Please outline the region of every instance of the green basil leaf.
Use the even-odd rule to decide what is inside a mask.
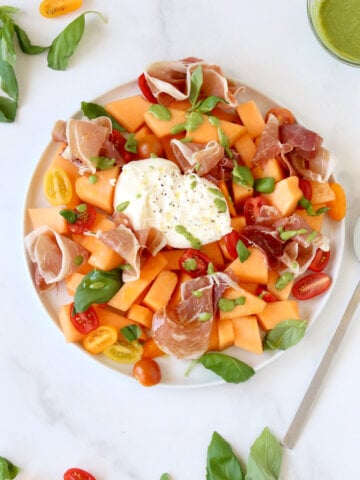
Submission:
[[[125,201],[121,203],[116,206],[116,212],[121,212],[125,211],[128,206],[129,206],[130,202],[131,201]]]
[[[9,15],[9,16],[19,11],[19,8],[5,5],[7,6],[1,6],[0,9],[0,19],[2,20],[4,16]]]
[[[105,21],[101,14],[95,11],[86,11],[65,27],[65,28],[53,41],[50,47],[47,58],[49,67],[56,70],[65,70],[71,57],[72,57],[82,38],[85,28],[85,15],[92,13],[98,15]]]
[[[200,113],[196,112],[191,112],[187,115],[186,119],[185,126],[186,131],[193,131],[197,129],[204,121],[204,117]]]
[[[245,381],[255,374],[254,369],[250,366],[234,357],[221,353],[215,353],[212,352],[203,354],[200,358],[196,360],[197,363],[201,363],[204,367],[212,371],[229,383],[239,383]]]
[[[252,187],[254,184],[254,178],[251,169],[245,166],[238,165],[236,162],[235,165],[232,171],[232,178],[234,182],[239,184],[245,187]]]
[[[171,129],[170,133],[173,135],[176,135],[185,131],[186,129],[185,123],[181,123],[181,124],[174,125]]]
[[[239,460],[235,455],[229,443],[219,434],[215,431],[212,436],[212,438],[207,451],[206,476],[206,480],[244,480],[244,475]]]
[[[229,158],[232,158],[233,156],[233,155],[230,149],[229,143],[229,139],[228,138],[225,134],[221,127],[218,127],[218,132],[219,142],[221,146],[223,146]]]
[[[280,444],[266,426],[263,431],[250,448],[250,453],[247,464],[247,472],[244,480],[276,480],[279,478],[283,455],[282,449]]]
[[[66,221],[72,224],[75,223],[78,217],[74,210],[68,209],[64,209],[60,211],[59,214],[64,217]]]
[[[75,291],[74,302],[74,307],[76,314],[85,311],[93,304],[105,303],[110,300],[121,287],[123,283],[122,280],[122,273],[121,269],[117,268],[107,271],[103,271],[95,269],[89,272],[82,280]]]
[[[219,310],[226,312],[229,312],[234,310],[236,306],[245,304],[246,299],[243,295],[234,299],[230,299],[222,297],[220,298],[218,302],[218,306]]]
[[[198,65],[194,70],[191,75],[190,80],[190,88],[189,99],[190,103],[194,106],[196,104],[203,82],[203,77],[202,66]]]
[[[135,137],[135,133],[130,133],[127,139],[124,147],[126,151],[133,153],[137,153],[137,147],[138,143]]]
[[[279,229],[280,238],[285,241],[286,241],[298,235],[308,234],[308,230],[304,228],[292,230],[285,230],[283,229],[285,228],[281,227]]]
[[[114,117],[107,112],[103,106],[95,103],[88,102],[82,101],[81,104],[81,108],[84,115],[90,119],[97,118],[103,116],[109,117],[112,123],[112,128],[117,130],[121,132],[126,132],[125,128],[116,121]]]
[[[4,123],[5,122],[12,122],[14,121],[16,117],[17,107],[17,102],[14,100],[1,96],[0,97],[0,122]]]
[[[294,278],[294,273],[290,272],[285,272],[279,276],[275,283],[275,287],[277,290],[281,290],[285,288]]]
[[[13,100],[17,102],[18,98],[18,83],[15,74],[14,70],[11,64],[2,59],[0,55],[0,88]]]
[[[272,350],[275,349],[285,350],[295,345],[304,337],[306,330],[307,323],[303,320],[290,319],[281,322],[266,334],[265,339],[265,347]]]
[[[121,332],[127,340],[131,342],[132,341],[137,340],[141,335],[142,334],[142,330],[140,326],[135,324],[133,325],[128,325],[120,329]]]
[[[100,156],[98,157],[89,157],[89,159],[94,165],[97,169],[101,170],[105,170],[110,168],[114,166],[115,160],[116,159]]]
[[[0,480],[13,480],[17,476],[20,471],[20,469],[7,459],[3,457],[0,457]]]
[[[27,34],[21,27],[16,24],[14,24],[14,29],[22,52],[28,55],[34,55],[42,53],[47,50],[49,49],[49,47],[45,47],[32,44]]]
[[[219,103],[228,103],[222,98],[215,96],[210,96],[199,102],[196,107],[196,111],[206,114],[211,112],[217,105]]]
[[[219,213],[223,213],[227,212],[227,205],[226,201],[219,198],[215,198],[214,203]]]
[[[264,193],[271,193],[274,191],[275,185],[275,179],[272,177],[265,177],[263,178],[259,178],[254,181],[254,188],[257,192]]]
[[[329,209],[329,207],[322,207],[318,209],[315,211],[311,202],[304,196],[303,195],[298,204],[305,209],[308,215],[313,216],[317,216],[327,212]]]
[[[167,121],[171,120],[171,113],[169,109],[165,106],[160,104],[153,104],[149,107],[148,111],[156,118],[160,120]]]
[[[0,32],[0,55],[3,60],[4,61],[9,64],[13,67],[16,61],[16,54],[14,42],[14,23],[9,15],[4,15],[2,18],[2,24]]]
[[[217,117],[212,115],[208,117],[209,122],[212,126],[219,127],[220,125],[220,119]]]
[[[251,252],[245,245],[242,240],[238,240],[237,244],[236,245],[236,249],[238,256],[239,259],[241,263],[245,261],[250,256]]]
[[[170,480],[170,478],[168,474],[166,473],[165,473],[161,475],[160,480]]]

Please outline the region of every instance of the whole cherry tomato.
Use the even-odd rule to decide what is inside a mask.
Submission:
[[[142,358],[134,364],[133,369],[133,376],[144,386],[153,386],[157,384],[161,381],[161,370],[159,365],[156,361],[151,358]]]

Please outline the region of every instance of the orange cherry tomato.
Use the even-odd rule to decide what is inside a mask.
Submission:
[[[265,121],[267,121],[270,114],[272,114],[279,120],[280,124],[292,124],[296,123],[295,117],[294,116],[291,111],[285,108],[281,107],[273,107],[275,108],[271,108],[266,114],[265,117]]]
[[[159,366],[157,362],[150,358],[143,358],[134,364],[133,369],[133,376],[144,386],[153,386],[159,383],[161,379],[161,371]]]
[[[69,178],[66,172],[61,168],[54,167],[56,168],[49,168],[45,174],[43,181],[43,189],[46,197],[48,201],[51,205],[56,206],[65,205],[69,203],[72,197],[72,186]]]
[[[39,8],[41,15],[47,18],[51,18],[69,13],[70,12],[76,10],[82,6],[82,0],[43,0],[40,5]]]
[[[83,340],[82,343],[84,347],[89,353],[93,354],[97,354],[101,353],[108,347],[114,344],[117,340],[118,336],[118,332],[116,328],[112,326],[108,325],[102,325],[97,328],[86,335]]]
[[[163,145],[159,139],[153,134],[146,135],[138,142],[137,149],[138,156],[142,159],[150,158],[151,154],[155,154],[157,157],[161,157],[164,151]]]
[[[346,211],[346,195],[343,187],[339,184],[331,181],[330,186],[335,194],[335,200],[328,202],[327,206],[329,207],[328,214],[333,220],[337,221],[341,221],[345,217]]]

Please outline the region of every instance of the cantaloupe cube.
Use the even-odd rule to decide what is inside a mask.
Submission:
[[[295,319],[299,319],[299,308],[297,302],[293,300],[279,300],[279,301],[267,303],[263,311],[257,314],[258,320],[260,326],[263,330],[268,331],[272,329],[279,323],[285,320]]]
[[[273,270],[269,270],[269,276],[268,280],[267,287],[268,292],[275,296],[277,299],[282,300],[287,300],[291,292],[294,281],[290,281],[283,289],[277,289],[275,285],[280,275],[279,273]]]
[[[138,324],[134,321],[116,312],[109,310],[105,308],[94,305],[94,308],[97,314],[99,321],[99,325],[107,325],[115,327],[119,332],[123,328],[130,325],[134,325]],[[147,337],[147,336],[144,330],[139,338],[144,341]]]
[[[329,182],[324,182],[310,181],[312,191],[311,202],[314,204],[327,203],[325,202],[333,201],[335,198],[335,194],[333,190],[331,188]]]
[[[224,298],[233,300],[242,297],[244,297],[245,300],[243,304],[236,305],[232,310],[226,311],[219,309],[219,315],[220,321],[227,319],[231,319],[240,317],[245,316],[257,314],[263,311],[266,305],[266,302],[255,295],[241,288],[238,289],[231,287],[226,290],[222,296]]]
[[[129,97],[123,98],[109,103],[105,105],[105,110],[110,114],[129,132],[136,132],[144,122],[144,114],[152,104],[144,98],[141,94]]]
[[[237,216],[237,212],[234,203],[227,186],[226,182],[223,180],[221,180],[218,185],[219,188],[223,194],[225,198],[229,212],[231,216]]]
[[[217,351],[219,350],[218,333],[218,328],[217,324],[219,320],[217,319],[219,318],[214,318],[213,320],[211,332],[210,334],[208,347],[207,351]]]
[[[180,265],[179,261],[181,257],[182,257],[186,250],[187,249],[173,249],[171,250],[164,250],[163,249],[162,254],[166,259],[168,263],[166,269],[171,270],[180,270]]]
[[[149,308],[139,304],[133,304],[128,311],[126,316],[131,320],[132,320],[140,324],[149,329],[151,328],[152,324],[153,315],[153,311]]]
[[[257,105],[254,100],[250,100],[241,104],[237,106],[236,110],[242,122],[246,128],[251,137],[254,138],[258,137],[262,132],[265,126],[265,122],[263,117]]]
[[[219,129],[220,127],[226,137],[228,141],[229,146],[232,146],[247,130],[241,125],[229,122],[225,120],[220,120],[220,124],[219,127],[214,125],[210,123],[208,116],[203,116],[204,121],[194,130],[187,132],[186,137],[191,138],[192,141],[196,143],[206,144],[210,141],[214,140],[219,142]]]
[[[28,212],[33,228],[35,229],[41,226],[45,225],[51,228],[60,234],[66,234],[68,231],[67,227],[67,223],[64,217],[59,213],[64,207],[46,207],[44,208],[29,208]]]
[[[77,178],[75,185],[76,193],[83,202],[88,203],[104,211],[109,214],[113,213],[114,210],[113,205],[113,199],[115,187],[115,183],[119,175],[119,166],[115,166],[108,169],[102,170],[97,170],[96,175],[97,179],[96,183],[90,183],[87,174]]]
[[[290,176],[276,183],[275,187],[273,192],[268,194],[263,194],[264,198],[266,199],[267,203],[277,208],[282,216],[288,216],[293,213],[297,205],[303,194],[302,190],[299,187],[299,178],[296,176]]]
[[[75,272],[65,278],[65,283],[67,291],[67,292],[70,296],[74,296],[75,294],[76,289],[84,277],[86,275],[76,272]]]
[[[170,103],[169,107],[172,108],[184,111],[188,111],[191,107],[192,106],[189,100],[185,99],[186,100],[174,100]]]
[[[250,255],[245,261],[241,262],[238,258],[233,261],[228,265],[227,269],[231,269],[235,274],[240,282],[256,283],[261,284],[267,284],[268,278],[268,268],[265,254],[262,251],[255,247],[249,247]]]
[[[252,168],[252,160],[256,152],[256,146],[250,135],[246,131],[246,133],[242,135],[239,139],[235,141],[234,146],[235,150],[239,153],[241,159],[247,167]]]
[[[171,108],[169,109],[171,116],[170,120],[163,120],[156,117],[150,112],[146,111],[144,115],[144,120],[148,126],[157,137],[162,138],[171,135],[172,131],[174,127],[184,123],[186,119],[186,112],[181,110]]]
[[[238,208],[243,201],[247,198],[251,197],[252,196],[254,191],[253,187],[248,186],[244,186],[238,183],[234,182],[232,182],[232,197],[236,208],[237,207]]]
[[[61,305],[58,317],[59,323],[64,335],[67,342],[81,342],[84,337],[74,326],[71,321],[70,316],[70,308],[72,303]]]
[[[178,278],[177,274],[175,272],[168,270],[161,271],[152,284],[149,290],[142,301],[142,304],[150,308],[155,312],[159,310],[167,305],[170,299],[177,284]]]
[[[211,261],[217,269],[222,269],[224,266],[224,260],[222,252],[220,247],[219,242],[212,242],[201,247],[201,251],[206,255],[208,256]]]
[[[324,213],[317,215],[310,215],[305,211],[307,210],[303,209],[298,208],[293,212],[303,218],[312,229],[317,231],[320,232],[322,228],[323,221],[325,216],[325,213]],[[318,209],[323,207],[327,205],[325,204],[316,204],[318,205],[313,204],[313,207],[314,211],[318,210]]]
[[[234,336],[234,345],[240,348],[260,355],[263,351],[262,338],[261,333],[256,316],[255,315],[251,315],[238,318],[235,318],[231,321],[233,322]]]
[[[147,125],[143,125],[136,131],[135,136],[135,140],[139,142],[140,141],[145,137],[150,134],[152,134],[152,132],[148,126]]]
[[[241,215],[237,215],[239,216],[232,217],[231,220],[231,225],[233,229],[240,233],[246,225],[246,221],[245,216]]]
[[[217,327],[218,349],[221,351],[232,346],[234,343],[234,332],[233,323],[231,319],[224,319],[216,322]]]
[[[171,307],[176,306],[181,300],[181,292],[182,284],[186,282],[191,280],[192,278],[188,273],[184,271],[180,271],[179,273],[178,280],[177,284],[174,290],[170,300],[168,304]]]
[[[259,165],[252,168],[252,173],[255,179],[267,177],[272,177],[277,182],[285,178],[285,175],[280,163],[276,158],[271,158],[263,165]]]

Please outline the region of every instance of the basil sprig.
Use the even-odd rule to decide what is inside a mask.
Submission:
[[[234,357],[221,353],[210,352],[204,354],[196,360],[196,363],[200,363],[206,368],[212,371],[229,383],[239,383],[247,380],[256,373],[254,369],[250,366]]]
[[[304,337],[306,330],[307,325],[306,320],[290,319],[281,322],[266,334],[264,341],[264,345],[265,349],[272,350],[278,349],[285,350],[295,345]]]
[[[121,287],[123,283],[122,280],[122,269],[117,268],[107,271],[95,269],[89,272],[82,280],[76,289],[74,299],[74,309],[76,313],[85,311],[93,304],[100,304],[109,301]]]
[[[3,457],[0,457],[0,480],[14,480],[20,471],[19,467],[18,467],[11,462],[7,459]]]

